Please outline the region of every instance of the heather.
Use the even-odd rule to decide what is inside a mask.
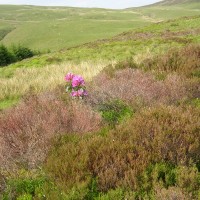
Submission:
[[[99,129],[101,118],[99,114],[94,112],[90,107],[79,102],[64,102],[53,93],[45,93],[37,97],[33,95],[27,97],[17,106],[0,115],[1,150],[1,157],[0,162],[2,167],[8,167],[14,165],[32,167],[36,166],[44,160],[48,151],[51,139],[57,135],[68,133],[70,134],[75,133],[81,134]]]
[[[50,92],[26,95],[17,106],[2,112],[0,120],[1,126],[1,157],[2,169],[1,182],[2,198],[7,199],[23,198],[44,199],[158,199],[198,199],[200,182],[200,156],[200,132],[198,100],[199,94],[198,77],[186,76],[175,71],[170,72],[162,79],[158,78],[154,71],[134,68],[128,60],[125,67],[118,68],[114,66],[112,73],[105,69],[90,81],[84,81],[83,77],[69,73],[63,79],[63,84]],[[70,87],[77,89],[84,86],[88,95],[83,98],[74,98],[70,91],[66,91],[65,83]],[[116,66],[123,64],[119,62]]]
[[[46,165],[47,169],[57,182],[58,185],[62,188],[66,187],[71,188],[77,185],[87,185],[83,187],[89,187],[92,181],[96,181],[96,189],[99,195],[103,192],[107,192],[114,189],[121,188],[128,191],[127,189],[135,191],[134,195],[142,198],[146,195],[153,194],[157,187],[167,188],[175,186],[188,195],[194,196],[198,194],[199,186],[199,176],[198,167],[200,158],[199,157],[199,123],[198,119],[200,114],[198,109],[169,106],[159,106],[159,107],[148,109],[144,109],[139,113],[137,113],[133,119],[128,120],[123,124],[119,126],[114,130],[109,131],[106,136],[99,133],[91,136],[72,140],[68,137],[63,138],[62,145],[53,149],[51,155],[47,160]]]

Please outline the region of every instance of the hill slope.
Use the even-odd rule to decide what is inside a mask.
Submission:
[[[57,7],[20,6],[12,6],[0,5],[0,35],[4,36],[2,42],[7,45],[14,43],[20,43],[34,49],[45,50],[49,49],[52,51],[58,50],[64,47],[68,47],[99,39],[113,36],[121,32],[143,26],[151,23],[151,21],[143,19],[140,14],[134,11],[120,10],[93,9],[81,8]]]
[[[47,51],[47,50],[54,51],[64,48],[78,45],[98,39],[108,38],[125,31],[136,29],[150,24],[168,19],[172,19],[184,16],[192,16],[200,14],[200,3],[191,2],[188,4],[168,5],[165,0],[166,5],[165,6],[157,4],[149,7],[145,7],[121,10],[95,9],[60,7],[49,7],[27,6],[22,6],[0,5],[0,41],[6,45],[10,45],[14,43],[20,43],[25,46],[38,50]]]
[[[197,3],[200,1],[198,0],[164,0],[155,4],[160,5],[174,5],[178,4],[193,3]]]
[[[63,78],[62,77],[66,71],[76,71],[81,74],[82,72],[89,79],[101,71],[106,65],[129,59],[133,59],[137,64],[148,58],[150,58],[158,54],[162,54],[174,47],[178,47],[179,48],[189,44],[200,43],[200,16],[196,17],[189,17],[151,25],[134,31],[125,32],[110,39],[96,41],[94,42],[72,48],[67,48],[55,53],[46,54],[22,61],[0,69],[0,108],[7,107],[30,90],[41,91],[56,87],[57,84],[62,83]]]

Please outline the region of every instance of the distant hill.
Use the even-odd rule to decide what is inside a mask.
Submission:
[[[163,1],[153,4],[154,5],[174,5],[178,4],[193,3],[199,3],[199,0],[163,0]]]
[[[174,19],[185,16],[195,16],[200,15],[200,0],[166,0],[154,5],[137,8],[132,8],[120,10],[89,8],[56,7],[30,6],[0,5],[0,44],[2,43],[8,46],[14,44],[20,44],[35,50],[39,50],[43,52],[51,51],[52,52],[65,48],[73,47],[79,45],[100,39],[109,38],[124,31],[135,30],[154,23],[160,22],[165,20]]]

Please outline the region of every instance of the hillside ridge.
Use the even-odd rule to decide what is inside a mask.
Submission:
[[[178,4],[193,3],[197,3],[200,1],[196,0],[165,0],[158,2],[154,4],[151,5],[174,5]]]

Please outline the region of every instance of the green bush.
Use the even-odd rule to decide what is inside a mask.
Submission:
[[[12,46],[11,51],[12,51],[14,56],[15,56],[16,61],[20,61],[24,59],[29,58],[34,56],[34,52],[30,49],[26,47],[24,47],[20,45],[16,46]]]
[[[14,62],[14,57],[4,45],[0,45],[0,66],[5,66],[13,62]]]
[[[33,57],[35,54],[32,50],[26,47],[24,47],[20,45],[16,46],[12,46],[10,49],[3,45],[0,45],[0,66],[6,66],[10,64],[15,62],[20,61],[27,58]]]

